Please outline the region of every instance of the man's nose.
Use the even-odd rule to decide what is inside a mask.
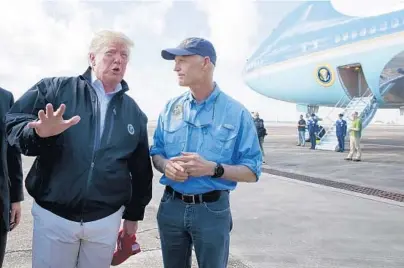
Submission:
[[[114,62],[117,63],[121,63],[123,60],[122,56],[118,54],[117,54],[114,59]]]

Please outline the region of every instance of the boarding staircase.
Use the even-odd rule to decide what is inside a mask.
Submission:
[[[352,113],[357,111],[362,121],[362,129],[364,129],[371,121],[376,113],[378,107],[378,103],[369,89],[360,97],[355,97],[351,99],[342,112],[347,123],[348,129],[352,122]],[[336,134],[336,117],[327,129],[325,133],[316,146],[316,149],[323,150],[327,150],[334,151],[338,150],[338,140]],[[349,134],[347,132],[347,137]]]

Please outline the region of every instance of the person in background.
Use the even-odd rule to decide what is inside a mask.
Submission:
[[[267,134],[266,128],[265,128],[263,119],[260,118],[260,116],[258,112],[255,112],[254,115],[254,122],[259,140],[259,142],[263,157],[263,163],[265,163],[265,151],[263,145],[265,137]]]
[[[344,160],[361,161],[361,145],[360,145],[362,129],[362,122],[359,116],[358,112],[355,111],[352,115],[353,119],[351,123],[351,125],[348,131],[350,134],[350,151],[348,155]]]
[[[14,98],[11,92],[4,89],[0,88],[0,213],[1,217],[0,224],[0,267],[2,267],[7,243],[8,232],[14,230],[20,222],[21,216],[21,203],[24,199],[23,188],[23,175],[21,158],[21,154],[14,148],[9,145],[7,141],[4,120],[6,114],[14,103]]]
[[[336,122],[336,134],[338,141],[338,143],[339,147],[338,152],[344,152],[345,144],[345,137],[347,133],[347,123],[343,118],[343,114],[339,114],[339,118]]]
[[[298,142],[297,146],[305,146],[305,138],[306,126],[306,122],[303,115],[300,115],[300,118],[298,122]]]
[[[230,235],[233,225],[230,204],[230,193],[241,182],[257,182],[261,173],[262,154],[251,114],[243,105],[223,92],[213,78],[216,61],[216,53],[212,43],[205,39],[195,37],[185,39],[178,47],[164,50],[160,53],[165,60],[174,60],[174,70],[177,74],[180,86],[190,88],[186,92],[168,101],[160,114],[151,151],[154,167],[163,174],[159,182],[165,186],[157,214],[157,220],[160,237],[164,268],[191,268],[192,253],[194,248],[199,268],[226,268],[228,264],[230,243]]]
[[[318,131],[318,124],[317,119],[315,113],[311,114],[311,118],[308,121],[308,128],[310,139],[311,147],[309,148],[314,150],[316,146],[316,138]]]

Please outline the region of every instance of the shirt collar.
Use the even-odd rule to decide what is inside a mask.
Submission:
[[[117,93],[118,92],[123,89],[121,83],[117,83],[119,84],[115,87],[114,91],[107,93],[105,93],[104,88],[103,84],[102,84],[101,80],[99,80],[93,70],[91,73],[91,81],[92,85],[96,87],[98,89],[102,89],[104,92],[104,93],[108,95]]]
[[[217,98],[221,91],[219,87],[215,81],[214,83],[214,88],[210,95],[209,94],[208,98],[201,102],[200,105],[204,105],[204,108],[208,111],[210,111],[212,108]],[[195,104],[197,103],[191,92],[188,92],[187,97],[186,95],[186,100],[190,101],[190,103],[194,103]]]

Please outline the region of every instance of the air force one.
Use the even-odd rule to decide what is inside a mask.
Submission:
[[[297,104],[299,108],[304,107],[307,113],[317,112],[320,106],[340,108],[344,109],[344,115],[350,115],[354,111],[360,112],[364,127],[368,126],[378,109],[399,109],[404,112],[404,10],[395,11],[387,14],[369,17],[355,17],[343,15],[335,10],[330,2],[308,2],[301,5],[284,18],[247,62],[244,72],[245,83],[253,90],[267,97]],[[329,127],[325,125],[326,133],[321,139],[316,148],[327,150],[334,150],[338,144],[335,135],[334,123],[330,123]]]

